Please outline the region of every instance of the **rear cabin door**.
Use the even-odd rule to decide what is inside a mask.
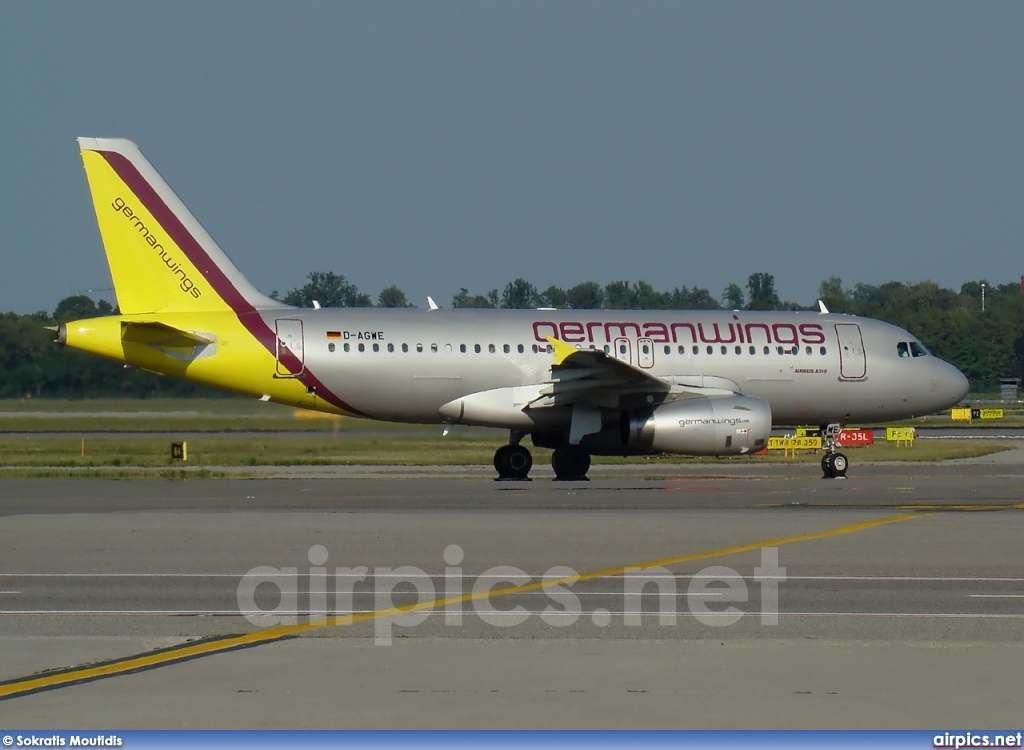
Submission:
[[[849,379],[857,379],[864,378],[866,374],[866,356],[860,327],[856,324],[835,324],[839,344],[841,377]]]
[[[282,377],[297,377],[304,372],[304,358],[303,325],[301,320],[293,319],[276,319],[277,350],[277,376]]]

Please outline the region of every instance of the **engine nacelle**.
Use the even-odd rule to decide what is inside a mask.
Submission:
[[[765,400],[746,396],[703,397],[670,402],[649,409],[623,413],[620,428],[621,438],[624,444],[634,451],[657,453],[666,452],[693,455],[735,455],[759,451],[766,446],[772,425],[770,405]]]

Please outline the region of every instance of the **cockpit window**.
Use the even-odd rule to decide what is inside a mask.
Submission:
[[[901,358],[930,356],[928,351],[920,342],[914,341],[909,342],[899,342],[897,345],[897,352]]]

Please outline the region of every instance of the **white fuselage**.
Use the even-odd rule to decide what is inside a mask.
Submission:
[[[439,423],[445,421],[437,409],[447,402],[478,391],[543,383],[552,375],[548,336],[581,348],[603,351],[657,377],[731,389],[769,402],[775,424],[886,421],[930,413],[954,405],[966,394],[967,381],[956,368],[930,354],[906,331],[879,321],[843,315],[808,312],[492,310],[436,310],[325,309],[268,311],[262,315],[271,328],[283,326],[301,339],[303,365],[329,390],[359,413],[371,418],[406,422]]]

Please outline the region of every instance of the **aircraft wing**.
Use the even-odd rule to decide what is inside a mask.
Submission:
[[[646,394],[667,396],[671,394],[673,399],[733,395],[740,390],[731,381],[698,377],[663,379],[596,349],[578,349],[570,344],[547,336],[554,349],[554,362],[551,369],[551,379],[544,384],[538,396],[529,405],[531,409],[580,403],[608,409],[618,409],[624,397]]]

